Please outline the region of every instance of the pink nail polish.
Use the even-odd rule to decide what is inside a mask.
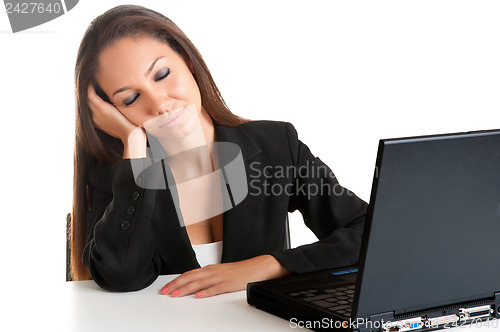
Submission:
[[[194,295],[196,296],[194,297],[199,298],[203,297],[203,293],[201,292],[199,292]]]
[[[161,290],[161,294],[164,295],[168,294],[168,287],[164,286]]]
[[[178,289],[174,291],[170,294],[173,296],[174,297],[178,296],[180,291]]]

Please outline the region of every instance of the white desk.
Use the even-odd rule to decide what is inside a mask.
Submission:
[[[45,326],[52,331],[83,331],[87,332],[114,331],[126,332],[169,331],[279,331],[310,331],[305,329],[291,328],[289,321],[274,316],[248,305],[246,301],[246,295],[245,291],[221,295],[205,299],[196,299],[191,296],[181,298],[159,295],[161,287],[176,276],[160,276],[151,286],[141,291],[125,293],[113,293],[102,290],[93,281],[67,282],[62,289],[63,294],[53,301],[47,301],[47,307],[41,308],[39,314],[44,314],[39,323],[33,321],[38,327]],[[498,321],[490,322],[490,327],[484,326],[480,327],[472,325],[446,330],[450,332],[469,331],[500,331],[500,325]],[[27,315],[25,324],[31,318]],[[20,322],[19,327],[26,325]]]
[[[250,331],[291,331],[289,321],[278,318],[247,305],[245,291],[226,294],[204,299],[197,299],[192,296],[173,298],[169,296],[160,295],[160,288],[175,277],[173,276],[160,276],[152,285],[141,291],[125,293],[113,293],[104,291],[92,281],[71,282],[67,283],[68,310],[67,325],[69,331],[95,332],[100,331],[140,332],[151,331]]]

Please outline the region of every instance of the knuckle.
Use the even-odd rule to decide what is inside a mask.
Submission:
[[[224,283],[219,283],[215,285],[206,290],[205,293],[209,296],[220,295],[218,294],[226,293],[227,291],[225,288],[225,287]]]
[[[203,287],[203,283],[198,280],[194,281],[185,286],[185,287],[191,291],[195,291],[201,289]]]

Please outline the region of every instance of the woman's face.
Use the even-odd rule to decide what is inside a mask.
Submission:
[[[156,137],[182,136],[187,135],[198,124],[201,111],[201,98],[198,86],[188,66],[181,57],[166,44],[147,37],[125,37],[103,50],[99,58],[99,69],[96,77],[99,84],[111,101],[132,123],[143,127]]]

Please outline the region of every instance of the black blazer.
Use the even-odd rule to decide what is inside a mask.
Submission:
[[[331,171],[321,160],[313,156],[307,146],[299,141],[294,127],[288,123],[265,121],[254,121],[235,127],[215,126],[217,142],[235,142],[241,149],[247,174],[249,193],[239,205],[223,213],[223,245],[222,262],[234,262],[265,254],[271,254],[293,273],[301,273],[357,264],[359,256],[366,207],[366,203],[340,185]],[[123,160],[114,165],[91,168],[88,174],[89,191],[91,208],[87,218],[88,243],[84,252],[83,261],[89,268],[94,281],[104,289],[116,291],[127,291],[138,290],[148,286],[161,274],[177,274],[199,267],[185,228],[180,226],[171,194],[169,189],[141,189],[134,180],[130,160]],[[320,240],[294,249],[283,250],[286,214],[296,210],[302,213],[305,223]]]

